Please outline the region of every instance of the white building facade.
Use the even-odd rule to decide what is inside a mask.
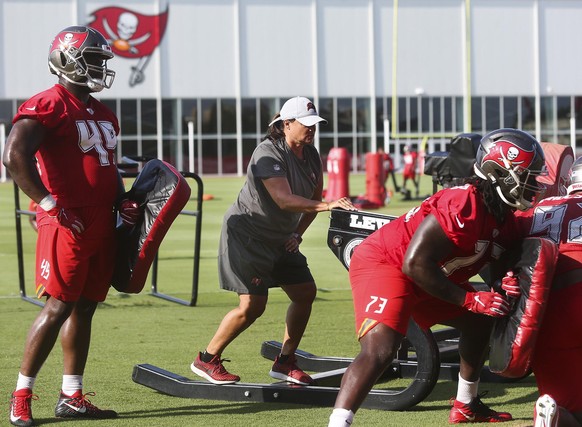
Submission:
[[[0,0],[0,139],[10,130],[11,120],[20,102],[57,82],[47,68],[48,45],[59,31],[70,25],[90,25],[99,29],[111,42],[117,55],[108,65],[118,73],[112,88],[97,95],[118,114],[121,126],[119,156],[141,155],[162,158],[182,169],[202,174],[244,174],[251,152],[264,135],[272,117],[287,98],[297,95],[310,97],[329,125],[319,127],[317,145],[324,159],[332,147],[346,147],[353,157],[352,170],[363,170],[362,156],[383,144],[399,163],[402,146],[408,144],[427,152],[445,150],[450,137],[463,132],[482,133],[505,126],[526,130],[542,141],[574,145],[582,138],[582,24],[582,0],[132,0],[115,2],[99,0]]]

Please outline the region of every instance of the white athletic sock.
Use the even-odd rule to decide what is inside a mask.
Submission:
[[[83,389],[83,375],[63,375],[62,390],[64,394],[68,396],[72,396],[76,392]]]
[[[476,397],[478,392],[479,380],[472,382],[467,381],[463,379],[459,372],[458,388],[457,393],[456,400],[463,403],[468,404],[470,403],[472,399]]]
[[[350,427],[353,421],[354,413],[350,410],[345,409],[341,408],[335,408],[330,416],[329,421],[328,427]]]
[[[25,388],[32,390],[36,379],[36,377],[29,377],[25,376],[19,372],[17,382],[16,389],[14,390],[19,390]]]

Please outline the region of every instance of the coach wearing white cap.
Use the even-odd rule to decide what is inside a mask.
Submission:
[[[279,113],[269,125],[270,126],[279,121],[290,120],[296,120],[306,127],[310,127],[318,123],[322,122],[327,125],[327,121],[319,116],[313,103],[308,98],[297,96],[286,101]]]
[[[301,385],[311,384],[313,379],[296,365],[295,353],[307,325],[316,293],[316,286],[305,257],[298,249],[303,235],[318,213],[336,208],[356,210],[348,197],[327,203],[322,201],[323,173],[321,158],[313,144],[317,123],[328,123],[317,114],[316,106],[307,98],[298,96],[288,100],[270,124],[265,138],[254,151],[247,169],[247,179],[235,202],[224,215],[219,251],[219,279],[221,288],[237,292],[240,305],[227,313],[204,351],[199,353],[191,366],[193,372],[215,384],[226,384],[240,381],[240,376],[229,373],[223,366],[221,356],[226,347],[241,333],[263,314],[267,304],[269,287],[281,287],[291,301],[287,313],[281,354],[276,359],[269,373],[271,377]]]

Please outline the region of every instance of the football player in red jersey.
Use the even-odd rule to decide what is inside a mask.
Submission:
[[[408,180],[411,180],[415,188],[415,196],[418,197],[419,195],[419,180],[417,176],[416,170],[418,166],[418,153],[408,145],[404,147],[403,156],[404,167],[402,172],[403,182],[401,189],[402,193],[406,196],[406,199],[410,199],[410,192],[406,189]]]
[[[559,254],[549,299],[539,332],[532,362],[532,366],[540,395],[535,407],[535,427],[582,427],[582,394],[580,390],[582,382],[582,317],[580,310],[582,301],[582,158],[578,158],[571,167],[567,195],[547,198],[540,201],[530,215],[519,218],[528,233],[534,236],[547,238],[559,245]]]
[[[545,159],[541,146],[530,134],[514,129],[501,129],[483,136],[476,158],[475,175],[465,186],[442,189],[406,214],[387,224],[365,239],[354,251],[349,270],[355,309],[356,326],[361,350],[344,375],[329,423],[333,427],[350,425],[354,415],[379,377],[393,360],[405,334],[411,317],[424,329],[438,323],[458,328],[461,334],[459,343],[460,365],[458,392],[449,416],[449,423],[510,421],[511,414],[493,411],[481,401],[478,392],[479,379],[489,345],[489,337],[494,318],[507,315],[509,308],[507,297],[495,292],[477,291],[467,282],[485,265],[497,259],[504,250],[519,242],[514,211],[530,209],[534,196],[542,189],[535,178],[545,171]]]
[[[119,125],[114,113],[90,94],[111,86],[115,73],[107,67],[107,61],[114,56],[105,38],[94,29],[82,26],[72,26],[58,33],[50,46],[48,61],[50,71],[58,76],[58,84],[34,96],[22,104],[13,120],[14,125],[7,139],[3,161],[17,185],[37,204],[36,292],[38,297],[46,297],[46,302],[29,330],[16,387],[11,399],[10,422],[17,426],[33,425],[31,400],[38,398],[31,392],[37,375],[53,348],[60,332],[64,363],[63,384],[55,412],[58,417],[110,418],[118,416],[113,410],[101,410],[89,402],[82,390],[82,380],[89,350],[92,318],[98,303],[105,300],[109,288],[115,254],[115,227],[114,204],[124,190],[116,164],[115,155]],[[129,225],[137,220],[140,211],[136,203],[126,200],[119,206],[122,220]]]

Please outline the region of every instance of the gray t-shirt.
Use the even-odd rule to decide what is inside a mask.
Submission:
[[[299,159],[291,150],[284,139],[273,141],[266,139],[258,145],[253,154],[247,169],[247,179],[235,202],[227,212],[228,221],[224,221],[235,231],[256,239],[275,244],[283,244],[295,230],[301,218],[301,213],[291,212],[280,209],[270,196],[262,181],[271,177],[287,177],[292,193],[306,198],[311,199],[318,182],[322,169],[321,159],[315,147],[305,144],[303,153],[304,159]]]

